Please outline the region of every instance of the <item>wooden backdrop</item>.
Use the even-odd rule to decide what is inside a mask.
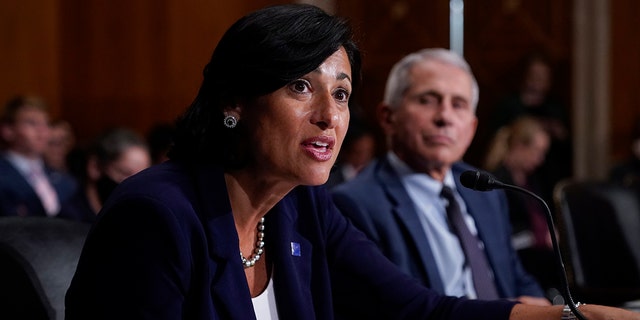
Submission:
[[[268,4],[285,3],[289,1],[257,0],[220,1],[216,0],[22,0],[0,2],[0,98],[3,102],[16,93],[34,93],[42,96],[51,104],[52,117],[67,119],[72,123],[81,142],[110,126],[125,124],[144,134],[154,123],[172,121],[192,100],[200,83],[202,70],[219,38],[227,27],[243,14]],[[552,56],[556,65],[556,91],[571,107],[572,1],[538,0],[484,0],[465,2],[465,55],[476,73],[481,86],[479,141],[474,144],[469,160],[473,162],[483,151],[482,130],[496,100],[508,91],[514,78],[512,70],[522,56],[532,50],[543,50]],[[349,17],[355,25],[365,57],[364,86],[358,101],[365,112],[372,109],[381,98],[384,81],[392,64],[405,54],[423,47],[448,47],[449,17],[448,0],[344,0],[338,0],[335,5],[338,14]],[[611,115],[610,119],[612,160],[628,156],[629,132],[634,118],[640,116],[636,92],[640,84],[640,50],[634,17],[640,12],[639,3],[633,0],[611,0]]]
[[[555,66],[555,92],[570,110],[570,88],[571,28],[571,1],[526,1],[484,0],[480,1],[465,1],[464,14],[464,55],[469,62],[480,85],[480,99],[477,113],[480,120],[476,138],[465,158],[478,166],[484,156],[490,129],[488,125],[494,107],[500,99],[513,90],[518,76],[516,70],[524,57],[534,51],[541,52],[551,57]],[[338,2],[339,13],[352,18],[362,35],[361,43],[365,52],[363,108],[371,111],[382,98],[385,80],[390,67],[405,54],[427,47],[449,47],[449,1],[432,1],[410,0],[405,1],[381,0],[375,6],[367,5],[369,0]]]

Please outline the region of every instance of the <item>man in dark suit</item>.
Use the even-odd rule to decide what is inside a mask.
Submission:
[[[455,53],[444,49],[426,49],[407,56],[394,66],[388,79],[384,100],[378,108],[378,118],[387,138],[390,149],[388,153],[370,165],[355,179],[333,189],[334,200],[341,211],[346,215],[377,244],[387,257],[408,273],[439,292],[449,295],[483,299],[516,298],[525,303],[549,305],[537,281],[524,271],[510,242],[511,236],[506,198],[502,191],[481,193],[463,188],[459,183],[460,173],[473,168],[461,161],[474,136],[477,125],[476,109],[478,98],[478,85],[466,61]]]
[[[42,156],[49,141],[49,132],[48,117],[45,105],[41,100],[35,97],[20,96],[10,100],[5,107],[4,112],[0,120],[0,135],[3,145],[3,149],[0,155],[0,216],[54,216],[58,214],[61,204],[71,196],[76,186],[74,179],[68,175],[45,166]]]

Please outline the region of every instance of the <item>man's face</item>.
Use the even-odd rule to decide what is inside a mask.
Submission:
[[[26,107],[21,109],[16,113],[14,122],[3,127],[2,133],[3,137],[7,142],[11,150],[28,157],[38,157],[42,155],[47,147],[50,135],[47,113],[40,109],[33,107]]]
[[[445,173],[454,162],[461,160],[472,140],[477,126],[477,119],[472,101],[472,78],[464,71],[455,66],[433,61],[423,61],[414,65],[409,74],[410,86],[404,95],[401,105],[395,109],[383,106],[383,124],[386,134],[390,137],[393,151],[404,161],[416,171],[428,173],[438,180]]]

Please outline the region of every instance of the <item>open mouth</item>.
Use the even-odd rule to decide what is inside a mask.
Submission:
[[[332,137],[323,136],[321,137],[316,137],[309,139],[305,140],[302,144],[303,147],[307,152],[313,158],[319,161],[326,161],[332,158],[332,150],[336,140]]]

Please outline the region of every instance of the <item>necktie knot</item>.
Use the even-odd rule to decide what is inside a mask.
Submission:
[[[454,200],[455,202],[455,196],[454,198],[453,190],[449,187],[445,185],[444,185],[441,191],[441,192],[440,196],[447,200],[449,203],[450,206]]]

